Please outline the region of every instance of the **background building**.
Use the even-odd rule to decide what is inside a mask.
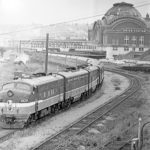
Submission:
[[[85,39],[64,39],[66,40],[58,39],[49,39],[48,45],[49,49],[50,49],[54,51],[67,51],[71,50],[78,51],[94,51],[99,50],[99,48],[96,43],[90,42],[92,41],[88,41]],[[26,49],[38,51],[41,51],[46,49],[46,40],[44,39],[36,39],[32,40],[23,40],[17,41],[19,40],[14,41],[10,40],[9,43],[9,47],[12,47],[20,49]]]
[[[98,43],[101,47],[107,51],[107,57],[109,58],[113,58],[119,55],[120,54],[124,54],[128,53],[132,51],[137,52],[143,52],[149,49],[150,47],[150,21],[149,14],[146,15],[146,18],[142,18],[142,17],[139,11],[132,6],[134,5],[127,3],[124,2],[120,3],[115,3],[112,8],[109,9],[103,17],[102,20],[95,21],[91,30],[90,28],[88,32],[88,37],[89,41],[92,41]]]

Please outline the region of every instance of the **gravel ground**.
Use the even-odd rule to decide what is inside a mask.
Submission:
[[[14,134],[12,138],[0,144],[0,149],[5,150],[28,150],[32,147],[39,143],[43,140],[57,132],[64,128],[66,126],[83,116],[94,109],[100,105],[104,104],[106,102],[111,98],[121,93],[128,87],[129,83],[127,79],[126,78],[119,75],[107,72],[105,72],[105,79],[102,87],[100,91],[99,91],[89,99],[88,100],[83,102],[76,106],[69,109],[69,110],[56,115],[47,120],[42,122],[41,124],[34,127],[29,128],[22,131],[18,131],[18,132]]]

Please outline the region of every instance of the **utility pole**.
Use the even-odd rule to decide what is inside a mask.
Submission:
[[[137,138],[133,138],[131,142],[131,150],[141,150],[141,144],[142,136],[143,130],[142,132],[143,128],[141,125],[142,119],[143,118],[139,117],[138,122],[138,137]]]
[[[138,150],[138,143],[139,139],[138,138],[134,138],[133,140],[132,138],[131,145],[131,150]]]
[[[140,117],[138,121],[139,121],[138,130],[138,141],[139,139],[138,144],[138,149],[140,150],[141,146],[141,124],[142,118]]]
[[[45,63],[45,73],[47,76],[47,72],[48,68],[47,70],[48,66],[48,46],[49,38],[49,34],[47,32],[46,37],[46,50]]]

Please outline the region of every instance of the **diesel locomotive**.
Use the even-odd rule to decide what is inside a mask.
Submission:
[[[52,114],[59,110],[67,108],[76,101],[78,101],[88,96],[93,92],[99,87],[100,87],[103,81],[104,77],[104,69],[102,63],[96,66],[92,65],[84,67],[80,67],[74,70],[72,69],[68,69],[64,71],[49,74],[49,75],[37,77],[31,77],[14,80],[3,85],[0,94],[0,126],[3,128],[23,128],[24,126],[28,126],[31,122],[35,121],[44,116]]]

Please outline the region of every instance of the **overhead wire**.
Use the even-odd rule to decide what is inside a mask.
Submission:
[[[4,33],[0,33],[0,35],[4,35],[16,33],[25,31],[37,29],[42,28],[54,26],[56,25],[68,23],[75,22],[83,20],[87,20],[88,19],[93,18],[104,15],[105,14],[100,14],[98,15],[90,16],[88,17],[80,18],[72,20],[62,22],[54,23],[56,24],[43,25],[39,26],[39,24],[37,27],[33,27],[25,29],[14,31]]]
[[[135,6],[137,8],[142,7],[146,5],[150,5],[150,3],[146,3],[142,4]]]
[[[43,28],[50,27],[62,24],[76,22],[83,20],[91,19],[92,18],[99,17],[105,14],[106,13],[102,13],[102,14],[95,15],[87,17],[84,17],[80,18],[67,21],[60,22],[52,24],[46,25],[39,25],[35,27],[36,26],[29,28],[23,29],[9,32],[1,33],[0,32],[0,36],[5,35],[7,35],[21,32],[33,30],[40,29],[41,28],[42,29]],[[144,4],[142,4],[135,6],[135,8],[142,7],[148,5],[150,5],[150,3],[145,3],[146,1],[145,2],[144,0]]]

